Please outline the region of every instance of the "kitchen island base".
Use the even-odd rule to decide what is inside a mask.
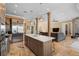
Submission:
[[[40,36],[42,35],[38,36],[35,36],[31,34],[32,35],[25,35],[25,45],[32,50],[35,55],[40,56],[51,56],[52,54],[52,39],[54,39],[46,36]],[[34,37],[33,38],[33,36],[34,36]],[[46,38],[46,39],[45,40],[45,38]],[[47,41],[47,39],[48,39],[48,40]]]

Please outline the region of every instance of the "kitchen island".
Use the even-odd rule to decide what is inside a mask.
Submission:
[[[29,46],[29,50],[30,48],[34,53],[35,55],[40,56],[51,56],[52,54],[52,40],[56,38],[52,37],[51,37],[40,35],[36,34],[38,35],[34,34],[25,34],[25,44],[28,48]]]

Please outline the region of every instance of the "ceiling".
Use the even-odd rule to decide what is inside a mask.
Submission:
[[[6,11],[7,9],[6,14],[9,15],[14,15],[19,16],[24,18],[28,18],[28,19],[32,20],[39,16],[42,16],[46,21],[47,19],[47,13],[49,9],[52,13],[52,21],[53,19],[59,21],[63,21],[70,20],[76,17],[79,17],[79,9],[78,11],[79,7],[78,9],[79,5],[79,4],[71,3],[6,3]]]

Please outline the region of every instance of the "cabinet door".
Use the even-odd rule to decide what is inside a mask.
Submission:
[[[0,3],[0,15],[1,17],[5,16],[6,8],[5,9],[5,4]]]

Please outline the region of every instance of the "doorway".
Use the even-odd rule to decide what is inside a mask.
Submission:
[[[68,33],[68,25],[66,23],[65,28],[65,35],[69,34]]]
[[[67,23],[66,25],[65,23],[65,34],[67,35],[71,35],[71,23]]]

